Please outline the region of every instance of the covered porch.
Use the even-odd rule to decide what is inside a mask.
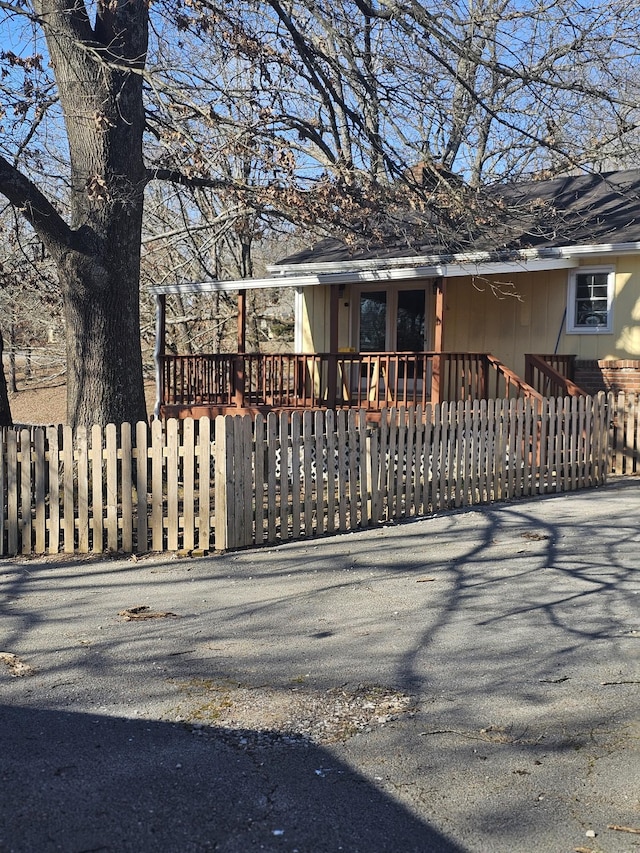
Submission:
[[[339,306],[344,290],[344,279],[338,273],[319,276],[298,276],[289,278],[165,285],[152,288],[156,301],[156,417],[189,417],[352,408],[366,411],[368,418],[375,420],[383,409],[393,406],[416,407],[424,404],[476,399],[527,397],[541,400],[543,396],[581,393],[571,381],[571,357],[528,356],[526,381],[490,353],[444,351],[446,277],[435,276],[426,283],[434,316],[430,318],[432,348],[412,351],[365,351],[339,346]],[[319,284],[329,287],[328,336],[329,349],[325,352],[306,352],[246,353],[247,291],[253,288],[294,287],[298,289]],[[168,354],[166,344],[166,298],[173,293],[210,293],[216,290],[237,291],[237,351],[229,353]]]

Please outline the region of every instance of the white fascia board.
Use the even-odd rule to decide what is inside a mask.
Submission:
[[[616,254],[614,255],[631,254],[640,254],[640,242],[628,242],[624,243],[590,244],[560,247],[556,251],[563,257],[574,257]]]
[[[181,293],[207,293],[237,291],[241,291],[254,289],[296,287],[313,285],[319,283],[317,274],[293,278],[286,280],[270,278],[231,280],[225,281],[211,280],[196,282],[178,283],[150,286],[149,291],[156,296]]]
[[[621,254],[633,254],[640,253],[640,242],[620,243],[571,245],[548,248],[521,250],[506,259],[500,259],[498,253],[481,252],[446,256],[423,256],[300,264],[280,265],[271,265],[267,267],[268,271],[281,279],[312,274],[321,275],[362,271],[377,271],[397,269],[443,270],[447,268],[448,273],[434,273],[452,276],[470,274],[455,270],[468,269],[470,265],[478,265],[480,275],[491,269],[495,273],[495,263],[505,267],[506,271],[511,272],[538,269],[566,268],[560,261],[575,257],[594,255]],[[558,262],[556,266],[535,267],[532,261]]]
[[[435,278],[446,278],[505,274],[511,275],[535,271],[573,268],[579,264],[570,258],[523,258],[516,261],[492,262],[470,261],[463,263],[444,263],[422,266],[382,269],[366,267],[362,269],[320,273],[313,275],[290,275],[278,278],[246,279],[231,281],[209,281],[151,286],[149,291],[156,296],[178,293],[204,293],[238,291],[257,289],[295,287],[300,288],[323,285],[332,285],[402,281]]]

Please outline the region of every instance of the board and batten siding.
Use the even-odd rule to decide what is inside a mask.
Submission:
[[[582,257],[580,266],[614,266],[616,271],[613,334],[567,334],[565,319],[569,271],[565,269],[471,278],[459,277],[446,279],[444,350],[451,352],[489,352],[520,375],[524,376],[524,355],[558,352],[575,355],[579,360],[606,359],[640,359],[640,254]],[[327,352],[329,346],[330,288],[325,286],[305,288],[303,296],[304,309],[302,317],[304,352]],[[346,287],[339,305],[339,347],[357,345],[351,338],[354,312],[358,310],[355,288]],[[388,289],[407,287],[408,283],[394,282]],[[426,320],[432,327],[433,317]]]

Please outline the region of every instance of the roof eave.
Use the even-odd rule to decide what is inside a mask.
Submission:
[[[148,290],[156,296],[178,293],[206,293],[289,287],[302,288],[323,285],[340,285],[411,280],[523,273],[577,267],[581,257],[640,253],[640,242],[630,242],[557,247],[537,250],[523,250],[502,259],[494,253],[480,253],[442,257],[434,256],[422,256],[382,260],[354,261],[338,263],[320,263],[269,267],[269,271],[280,274],[268,278],[221,281],[212,280],[151,286]]]
[[[397,268],[414,268],[431,269],[445,265],[452,269],[470,264],[521,263],[536,260],[552,261],[587,255],[619,254],[640,253],[640,242],[613,243],[572,245],[534,249],[526,249],[507,252],[487,252],[461,253],[450,255],[428,255],[391,258],[297,264],[268,265],[267,269],[271,274],[280,278],[313,274],[324,274],[338,272],[385,270]]]

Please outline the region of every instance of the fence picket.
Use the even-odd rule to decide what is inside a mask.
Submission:
[[[255,545],[262,545],[265,540],[265,518],[264,513],[265,501],[264,497],[265,487],[265,449],[266,445],[265,424],[265,417],[260,412],[255,416],[254,424],[255,460],[253,477],[254,481],[255,508],[254,512],[255,530]],[[283,476],[281,466],[281,477]]]
[[[46,466],[45,433],[43,429],[34,430],[34,481],[35,517],[35,552],[40,554],[45,552],[46,548]],[[0,524],[0,539],[4,538],[1,534],[4,525]],[[2,491],[0,487],[0,500],[2,496]],[[2,511],[0,511],[0,520],[2,517]],[[0,554],[2,547],[0,543]],[[0,464],[0,472],[2,467]]]
[[[280,472],[280,495],[279,499],[280,511],[280,536],[282,541],[289,540],[290,518],[291,509],[290,505],[289,482],[289,474],[292,464],[289,451],[289,418],[287,412],[282,412],[279,419]]]
[[[348,498],[349,514],[349,524],[351,529],[355,529],[358,524],[358,495],[357,491],[358,475],[358,469],[359,463],[357,449],[357,438],[358,434],[357,425],[357,412],[354,410],[349,410],[347,417],[347,438],[349,450]]]
[[[328,410],[325,417],[325,421],[327,457],[327,486],[326,490],[327,508],[327,523],[326,528],[328,533],[333,534],[336,529],[336,503],[337,469],[338,462],[337,455],[335,413],[333,410]]]
[[[394,498],[395,506],[395,513],[397,518],[401,518],[406,514],[406,510],[404,501],[405,495],[404,481],[405,475],[406,465],[408,465],[408,458],[405,465],[406,453],[406,439],[407,435],[406,412],[404,405],[397,408],[397,417],[398,421],[397,430],[397,449],[395,458],[397,462],[395,466],[395,494]]]
[[[487,457],[487,436],[489,429],[489,423],[487,409],[487,400],[481,400],[479,406],[479,435],[477,461],[478,459],[477,468],[478,473],[477,480],[477,487],[478,501],[481,503],[486,502],[490,499],[488,494],[487,483],[488,478],[487,475],[488,470]]]
[[[368,450],[366,415],[361,411],[357,423],[358,436],[357,440],[359,451],[358,456],[359,460],[358,481],[358,489],[360,497],[360,512],[359,527],[367,527],[370,523],[370,481],[371,465]]]
[[[78,533],[78,552],[83,553],[89,553],[89,471],[88,440],[86,427],[80,425],[76,432],[76,436],[78,476],[78,502],[77,511]]]
[[[433,418],[433,424],[431,438],[431,442],[429,448],[430,472],[429,483],[430,481],[430,490],[429,511],[433,513],[439,509],[439,477],[441,458],[441,416],[442,408],[440,404],[430,404]]]
[[[312,412],[304,412],[302,419],[302,455],[301,485],[303,496],[303,523],[301,526],[305,536],[311,536],[313,531],[312,502],[312,477],[313,419]]]
[[[267,542],[276,542],[277,502],[277,479],[276,475],[279,450],[277,415],[271,411],[267,416],[266,422],[267,426],[267,484],[268,488],[267,507]]]
[[[570,427],[572,418],[571,405],[571,398],[565,397],[562,401],[562,423],[561,427],[562,437],[562,465],[563,479],[561,491],[571,491],[571,441],[572,439]]]
[[[465,402],[465,431],[468,435],[465,477],[466,481],[465,506],[472,505],[478,502],[476,496],[478,489],[477,477],[478,473],[479,429],[479,400],[474,400]]]
[[[121,490],[120,497],[122,534],[121,549],[127,553],[133,551],[133,491],[132,468],[133,460],[132,437],[131,423],[122,423],[120,431],[120,444],[121,448],[120,455]]]
[[[230,528],[230,542],[234,548],[243,547],[245,543],[244,494],[244,466],[242,456],[242,432],[243,416],[238,416],[231,419],[231,433],[228,437],[228,468],[227,487],[232,489]]]
[[[163,524],[164,508],[163,491],[165,442],[162,424],[159,420],[153,420],[151,428],[151,475],[152,479],[151,486],[151,546],[153,551],[162,551],[164,545]]]
[[[453,446],[454,450],[453,464],[455,473],[453,480],[454,491],[452,495],[454,506],[458,507],[462,506],[464,490],[466,486],[464,471],[465,438],[464,431],[465,426],[464,415],[464,403],[461,399],[455,405],[455,437]]]
[[[388,478],[389,430],[390,424],[388,411],[385,407],[381,413],[379,425],[379,440],[378,444],[379,456],[376,485],[378,508],[378,519],[381,521],[390,518],[388,503],[387,478]]]
[[[73,553],[75,549],[75,506],[74,483],[74,463],[73,434],[70,425],[65,425],[62,430],[63,493],[63,549],[65,553]]]
[[[183,539],[182,546],[186,552],[192,552],[195,546],[195,520],[196,516],[195,509],[195,472],[196,456],[195,423],[192,418],[188,418],[183,421],[182,438],[182,479],[183,487],[182,510],[183,519],[182,526]]]
[[[301,516],[302,512],[301,495],[301,438],[302,420],[300,412],[293,412],[291,419],[291,450],[292,456],[291,479],[292,511],[292,538],[299,538],[301,533]]]
[[[8,532],[8,553],[14,555],[19,553],[18,496],[18,433],[11,429],[7,435],[7,447],[6,451],[7,467],[7,510]]]
[[[198,485],[198,507],[197,518],[198,536],[197,547],[203,552],[207,552],[211,544],[212,517],[212,492],[211,486],[213,460],[211,434],[211,421],[209,417],[200,417],[199,422],[196,452],[198,456],[198,467],[197,471]],[[215,503],[213,503],[213,510],[215,513]]]
[[[325,477],[324,474],[325,463],[328,468],[330,462],[326,453],[326,446],[324,440],[324,413],[321,411],[316,411],[314,415],[314,429],[316,469],[314,494],[315,498],[314,502],[315,506],[314,513],[316,521],[315,526],[315,531],[317,535],[322,535],[325,531],[325,515],[324,492]]]
[[[115,424],[108,424],[105,429],[106,486],[106,511],[107,547],[110,552],[116,553],[118,549],[118,472],[117,433]],[[174,524],[177,531],[177,517]],[[177,545],[169,550],[177,550]],[[177,489],[177,473],[175,479]]]
[[[58,443],[58,427],[51,426],[46,429],[48,450],[49,512],[49,544],[48,553],[53,554],[59,552],[60,536],[60,528],[59,524],[60,512],[59,466]],[[11,529],[8,535],[11,539]],[[10,549],[9,553],[16,553]]]
[[[224,416],[220,415],[215,418],[214,424],[215,444],[215,546],[217,550],[223,551],[230,547],[228,532],[228,509],[227,502],[230,496],[227,487],[227,449],[226,445],[227,427],[227,420]]]
[[[20,537],[22,545],[22,554],[30,554],[32,547],[31,485],[32,481],[31,466],[31,438],[29,429],[21,429],[20,434],[20,506],[21,526]]]
[[[240,421],[238,432],[241,448],[238,462],[242,469],[241,481],[242,485],[239,497],[243,504],[242,519],[243,526],[240,532],[240,538],[245,546],[251,546],[254,541],[253,479],[253,425],[251,416],[247,415],[236,420]]]
[[[625,420],[625,395],[621,392],[615,396],[613,409],[614,415],[613,419],[615,440],[612,450],[612,457],[614,461],[614,471],[624,472],[624,454],[623,450],[624,446]]]
[[[136,446],[135,450],[136,458],[136,504],[137,508],[136,515],[136,552],[146,552],[148,545],[148,502],[147,498],[148,484],[148,428],[146,423],[140,422],[136,426]]]
[[[404,496],[403,495],[404,509],[404,515],[408,518],[414,515],[414,501],[415,489],[414,484],[415,460],[415,411],[413,407],[409,407],[404,409],[403,419],[405,423],[405,446],[403,454]]]

